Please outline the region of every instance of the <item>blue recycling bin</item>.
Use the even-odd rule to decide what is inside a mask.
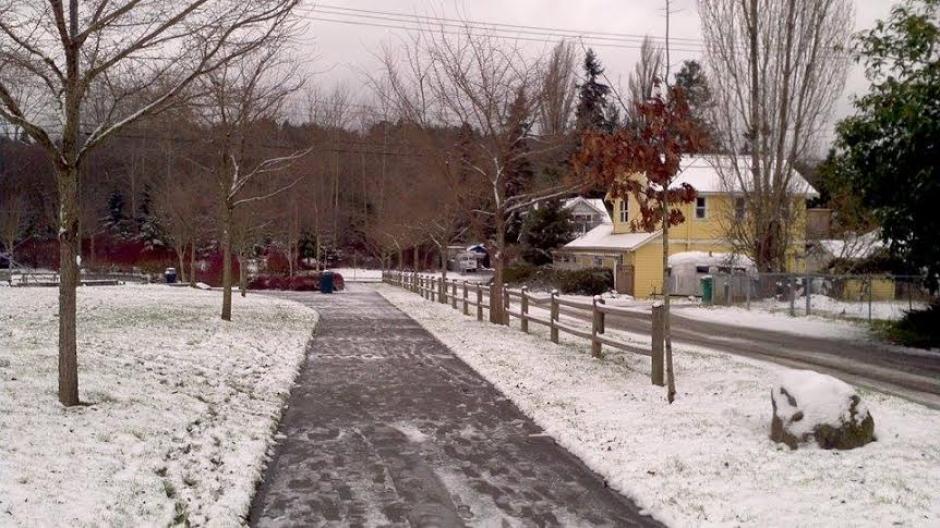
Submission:
[[[319,283],[321,293],[328,294],[332,294],[334,290],[334,276],[333,272],[329,271],[324,271],[321,276]]]

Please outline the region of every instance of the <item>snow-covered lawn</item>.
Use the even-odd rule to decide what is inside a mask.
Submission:
[[[606,360],[592,360],[587,342],[563,335],[561,346],[550,344],[541,326],[532,337],[512,328],[494,326],[386,284],[375,287],[394,304],[409,314],[503,392],[557,440],[605,478],[611,486],[637,501],[645,510],[672,526],[940,526],[940,412],[888,395],[859,389],[875,420],[878,441],[853,451],[829,451],[808,447],[793,451],[768,439],[771,416],[770,389],[784,368],[709,350],[676,349],[678,400],[672,405],[666,404],[664,390],[649,384],[649,358],[607,351]]]
[[[350,268],[329,268],[329,270],[338,273],[343,277],[344,281],[351,282],[374,282],[381,281],[382,275],[382,270],[378,269]]]
[[[717,306],[685,305],[676,307],[674,314],[691,319],[702,320],[742,327],[761,329],[806,336],[864,340],[870,337],[870,329],[866,323],[832,319],[818,316],[790,316],[786,311],[770,311],[753,304],[751,310],[736,306]]]
[[[284,403],[317,319],[316,312],[295,303],[259,296],[235,297],[233,323],[219,321],[220,293],[162,286],[116,286],[79,289],[79,332],[80,396],[89,406],[62,408],[56,398],[57,289],[51,288],[6,288],[0,292],[0,526],[163,526],[187,520],[194,525],[237,526],[243,523]]]
[[[865,301],[847,301],[813,293],[810,297],[810,313],[831,318],[867,320],[869,316],[869,303]],[[922,309],[926,307],[926,303],[919,301],[909,301],[905,299],[898,299],[891,301],[872,301],[871,306],[871,319],[896,320],[901,318],[911,309]],[[789,313],[790,300],[782,300],[771,299],[753,303],[751,308],[771,312],[782,312]],[[795,299],[794,304],[795,311],[798,316],[806,315],[806,297],[802,296]]]

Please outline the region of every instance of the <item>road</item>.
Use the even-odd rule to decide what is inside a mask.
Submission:
[[[768,360],[791,367],[812,369],[832,375],[854,384],[895,394],[932,407],[940,409],[940,352],[912,350],[874,342],[835,338],[806,336],[783,332],[751,328],[694,319],[683,315],[673,314],[672,319],[673,342],[677,345],[693,345],[763,360]],[[645,335],[651,334],[651,314],[647,311],[639,311],[629,316],[607,315],[606,328]],[[592,319],[589,311],[562,307],[561,314],[588,322]]]

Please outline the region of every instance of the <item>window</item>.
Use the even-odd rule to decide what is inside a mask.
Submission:
[[[702,219],[706,218],[706,197],[697,197],[696,199],[695,214],[696,219]]]
[[[602,267],[603,263],[603,261],[601,257],[594,257],[593,260],[593,266],[596,267]]]
[[[620,200],[619,205],[619,219],[621,223],[626,223],[628,220],[628,198],[625,197]]]
[[[736,197],[734,202],[735,210],[735,219],[739,221],[744,219],[746,214],[746,205],[744,197]]]

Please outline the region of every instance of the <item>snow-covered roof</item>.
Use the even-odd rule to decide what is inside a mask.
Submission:
[[[726,253],[695,251],[675,253],[669,257],[669,266],[676,266],[684,264],[688,264],[698,266],[720,266],[753,267],[753,263],[750,258],[743,255],[734,255],[730,253]]]
[[[586,198],[579,196],[567,199],[563,202],[563,208],[568,209],[575,207],[580,203],[583,203],[600,214],[602,223],[612,223],[612,221],[603,200],[599,198]]]
[[[627,250],[636,248],[648,241],[659,236],[659,231],[651,233],[642,232],[617,234],[613,233],[613,224],[605,223],[597,226],[563,247],[563,249],[583,249],[606,250]]]
[[[832,239],[819,241],[820,246],[833,257],[851,259],[862,259],[870,257],[879,250],[884,249],[884,244],[880,237],[880,230],[875,230],[861,235],[848,235],[843,239]]]
[[[697,192],[701,194],[735,192],[743,190],[735,175],[735,168],[743,174],[750,170],[750,156],[698,155],[695,156],[684,156],[680,164],[681,168],[675,181],[676,185],[686,183],[692,186]],[[796,169],[791,167],[791,188],[792,192],[810,197],[819,196],[815,190]]]

